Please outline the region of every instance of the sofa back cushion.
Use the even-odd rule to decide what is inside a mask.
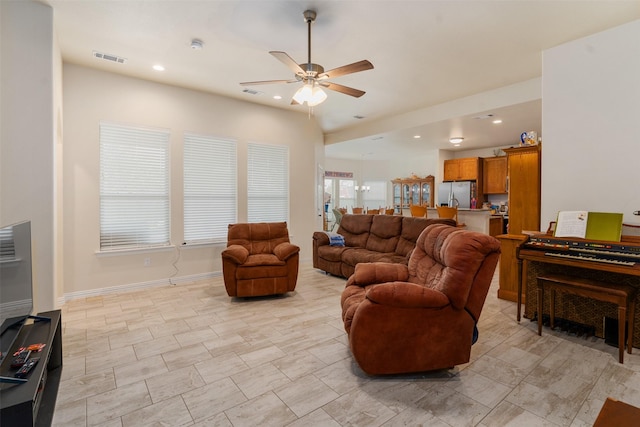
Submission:
[[[408,264],[410,282],[417,283],[444,293],[449,299],[454,307],[460,309],[464,308],[475,281],[478,273],[486,259],[490,256],[494,269],[500,249],[500,244],[498,240],[488,235],[477,232],[462,230],[458,228],[442,224],[432,224],[426,228],[419,237]],[[483,280],[490,282],[491,278],[482,276]],[[487,290],[490,283],[484,283],[485,286]]]
[[[338,233],[344,236],[346,246],[353,247],[358,247],[365,248],[367,243],[372,222],[374,215],[352,214],[344,214],[339,226]]]
[[[400,237],[402,226],[402,217],[398,216],[384,215],[372,215],[372,222],[369,237],[366,244],[366,249],[382,253],[391,253],[395,252]]]
[[[395,251],[398,254],[404,256],[408,256],[414,248],[417,240],[420,235],[430,222],[430,221],[425,218],[415,217],[401,217],[402,221],[402,228]]]
[[[273,223],[247,223],[229,224],[228,229],[228,237],[227,246],[234,245],[240,245],[245,247],[251,255],[260,254],[269,254],[273,253],[273,249],[279,244],[289,242],[289,236],[286,222],[277,222]]]

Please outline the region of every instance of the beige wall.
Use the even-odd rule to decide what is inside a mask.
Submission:
[[[54,116],[60,104],[57,88],[59,88],[59,58],[53,35],[53,9],[41,3],[27,1],[13,2],[0,1],[0,37],[1,41],[0,74],[0,226],[26,220],[31,220],[34,300],[34,311],[38,312],[55,308],[57,271],[55,252],[56,239],[55,222],[56,201],[55,196],[55,135]]]
[[[550,49],[543,53],[543,110],[542,187],[542,227],[546,226],[562,210],[585,210],[623,213],[625,222],[640,223],[640,218],[631,213],[640,209],[640,188],[638,177],[640,166],[640,143],[637,129],[640,110],[640,20],[633,22]]]
[[[220,253],[224,245],[183,247],[182,204],[182,136],[184,131],[235,139],[238,143],[238,221],[246,221],[246,147],[248,142],[287,145],[290,151],[290,197],[291,203],[289,227],[293,242],[302,247],[301,260],[311,260],[311,235],[318,227],[315,192],[317,163],[322,163],[322,134],[313,118],[309,119],[306,111],[300,113],[280,110],[218,96],[99,71],[65,63],[63,71],[64,105],[64,277],[65,295],[72,297],[102,292],[104,288],[146,286],[189,280],[221,271]],[[119,255],[96,255],[99,248],[99,121],[164,128],[171,132],[171,242],[178,247],[170,250],[126,253]],[[145,258],[150,258],[151,266],[143,266]]]

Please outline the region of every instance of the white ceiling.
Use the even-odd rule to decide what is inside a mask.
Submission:
[[[40,0],[53,7],[55,27],[64,61],[141,78],[213,93],[279,108],[297,110],[307,115],[306,107],[290,105],[290,100],[299,83],[251,86],[262,93],[255,95],[244,93],[238,82],[292,78],[292,71],[267,53],[272,50],[284,51],[301,64],[307,60],[307,27],[302,15],[305,9],[315,9],[319,15],[312,27],[312,61],[330,69],[364,59],[371,61],[375,69],[336,78],[333,82],[367,91],[363,97],[356,98],[330,91],[328,100],[313,109],[313,116],[326,134],[353,136],[337,138],[342,143],[327,145],[327,156],[359,159],[365,152],[373,159],[412,149],[418,144],[431,144],[440,148],[451,148],[447,140],[453,133],[464,132],[464,149],[504,145],[517,141],[521,130],[541,130],[541,101],[536,100],[409,126],[395,125],[391,118],[541,77],[542,50],[640,18],[640,1],[474,0],[470,1],[392,0],[365,1],[313,0],[306,1],[130,0]],[[93,58],[93,50],[126,58],[126,64],[117,64]],[[490,121],[472,118],[489,112],[504,121],[501,125],[489,125]],[[201,51],[189,48],[194,37],[205,42]],[[153,71],[151,67],[158,62],[166,67],[164,72]],[[385,122],[385,128],[369,132],[366,128]],[[281,95],[283,100],[274,100],[273,95]]]

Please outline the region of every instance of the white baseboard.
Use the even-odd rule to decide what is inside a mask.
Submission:
[[[223,272],[210,272],[177,277],[173,277],[144,282],[115,286],[67,293],[56,300],[59,308],[65,303],[77,299],[132,291],[156,287],[175,285],[179,285],[196,281],[209,279],[221,276]]]

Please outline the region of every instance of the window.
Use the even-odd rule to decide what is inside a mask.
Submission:
[[[289,156],[288,147],[280,146],[248,143],[248,187],[247,192],[248,222],[269,222],[288,221],[289,215]]]
[[[356,203],[355,180],[339,179],[339,207],[350,208],[356,207]]]
[[[362,192],[363,202],[364,206],[368,209],[373,209],[384,208],[386,205],[387,185],[386,181],[365,181],[363,186],[368,187],[368,190]]]
[[[227,237],[228,224],[237,222],[237,155],[236,142],[191,134],[184,134],[184,238],[186,243],[197,242],[225,242]]]
[[[100,249],[105,251],[117,249],[126,249],[169,245],[170,237],[169,168],[169,132],[163,130],[143,128],[100,123]]]

